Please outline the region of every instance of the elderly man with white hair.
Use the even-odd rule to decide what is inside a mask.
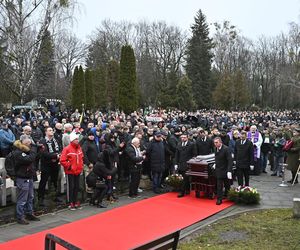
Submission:
[[[251,141],[253,143],[254,149],[254,169],[253,174],[255,175],[259,175],[261,172],[262,171],[260,161],[261,147],[263,140],[261,133],[260,133],[255,125],[250,126],[250,130],[247,134],[247,139]]]
[[[140,150],[140,139],[139,139],[135,137],[135,138],[132,139],[131,144],[127,146],[126,151],[126,152],[128,156],[128,165],[130,174],[129,195],[130,198],[135,198],[137,197],[138,189],[141,177],[142,163],[145,158],[145,154],[143,156]]]
[[[64,133],[62,137],[62,144],[63,148],[64,148],[70,144],[70,134],[71,134],[73,129],[73,125],[69,123],[65,123],[67,124],[64,124]]]

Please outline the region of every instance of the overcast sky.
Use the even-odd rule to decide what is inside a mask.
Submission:
[[[287,31],[289,22],[295,22],[300,23],[299,19],[300,9],[300,0],[80,0],[81,4],[80,13],[76,13],[77,24],[74,24],[74,31],[81,39],[86,40],[88,36],[92,34],[104,19],[110,19],[114,21],[124,20],[136,22],[140,20],[157,21],[163,20],[170,24],[176,25],[185,30],[189,30],[194,21],[194,17],[199,8],[206,15],[208,23],[228,21],[239,28],[244,36],[252,39],[256,39],[261,35],[274,36],[278,34],[282,31]]]

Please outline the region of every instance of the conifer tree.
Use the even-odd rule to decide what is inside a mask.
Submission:
[[[42,39],[39,54],[35,66],[35,71],[34,84],[32,85],[33,89],[32,91],[35,96],[52,98],[55,97],[55,73],[54,48],[54,44],[53,40],[49,31],[45,31],[45,35]]]
[[[106,83],[107,87],[106,91],[107,101],[107,105],[109,109],[115,109],[118,105],[117,106],[118,93],[118,89],[120,74],[120,70],[118,62],[114,60],[112,60],[108,63],[107,68],[107,79]]]
[[[196,106],[196,104],[193,97],[192,89],[192,85],[190,80],[187,76],[183,76],[179,81],[176,87],[176,94],[177,108],[179,108],[183,110],[193,110]]]
[[[250,99],[249,90],[246,84],[245,79],[242,72],[239,70],[231,74],[227,70],[222,74],[220,82],[215,89],[213,93],[213,98],[214,102],[217,107],[225,109],[229,109],[233,108],[235,109],[242,108],[246,107],[249,103]]]
[[[134,53],[133,49],[130,45],[126,45],[122,47],[121,53],[120,70],[120,82],[118,90],[118,100],[119,108],[128,114],[133,111],[137,109],[138,105],[138,100],[139,96],[136,78],[136,65]]]
[[[85,84],[86,102],[86,108],[89,109],[93,109],[95,106],[95,90],[93,81],[92,76],[92,71],[88,69],[86,69],[84,76],[85,80]]]
[[[230,92],[231,78],[229,73],[227,72],[225,72],[221,77],[219,84],[218,84],[213,92],[213,100],[216,107],[224,109],[230,109],[230,104],[231,106],[230,99]]]
[[[75,108],[81,109],[83,103],[84,105],[85,103],[85,92],[84,73],[82,67],[82,66],[77,67],[76,65],[73,76],[72,93],[72,107]]]
[[[192,37],[188,41],[187,49],[186,54],[186,71],[189,79],[191,80],[194,97],[198,108],[209,107],[211,102],[211,92],[212,90],[210,86],[211,68],[211,63],[213,56],[211,50],[213,47],[213,43],[211,38],[209,38],[209,30],[205,15],[199,10],[196,15],[195,19],[195,23],[191,27],[192,33]]]
[[[93,82],[94,86],[95,106],[97,109],[102,109],[106,108],[107,103],[106,98],[106,75],[105,71],[106,71],[104,66],[99,66],[94,70],[93,71]]]

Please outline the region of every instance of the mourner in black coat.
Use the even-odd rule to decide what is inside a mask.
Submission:
[[[245,178],[245,186],[249,186],[249,175],[250,169],[254,170],[254,148],[253,143],[249,140],[247,140],[247,132],[243,131],[241,133],[241,139],[236,142],[235,147],[234,159],[236,162],[237,173],[238,183],[239,187],[244,185],[244,183],[243,179]]]
[[[34,164],[33,164],[36,156],[36,152],[34,148],[31,148],[31,138],[25,135],[21,135],[19,140],[15,141],[13,145],[17,148],[13,152],[15,162],[15,170],[16,176],[15,183],[17,188],[18,196],[17,194],[16,210],[17,222],[21,224],[29,224],[26,219],[33,220],[41,220],[33,215],[33,203],[34,195],[33,178],[35,173]]]
[[[98,205],[96,206],[100,208],[104,208],[107,206],[102,203],[102,202],[105,195],[108,189],[108,187],[106,181],[107,179],[111,179],[112,175],[114,175],[116,171],[115,169],[109,170],[106,166],[104,162],[104,155],[101,151],[98,156],[97,160],[94,166],[93,165],[93,169],[86,178],[86,180],[88,187],[90,187],[94,189],[93,195],[90,201],[90,205]]]
[[[197,155],[208,155],[212,153],[213,153],[213,148],[214,150],[212,139],[208,137],[203,129],[202,128],[199,132],[199,135],[196,141]]]
[[[41,179],[39,184],[38,193],[39,205],[44,207],[44,202],[45,188],[48,181],[49,177],[51,177],[51,183],[53,183],[56,192],[56,196],[55,201],[61,202],[60,198],[56,197],[58,196],[58,175],[60,170],[59,159],[61,151],[60,145],[54,137],[54,133],[53,128],[49,127],[45,129],[46,136],[40,142],[41,146]]]
[[[181,142],[177,145],[175,156],[175,169],[176,171],[178,168],[178,173],[182,175],[184,178],[184,186],[182,187],[178,196],[179,198],[184,196],[184,194],[189,194],[190,190],[190,188],[189,177],[185,175],[185,174],[187,170],[187,161],[196,156],[196,153],[195,146],[192,142],[188,141],[188,137],[186,134],[182,134],[180,138],[181,138]]]
[[[99,150],[95,141],[93,132],[89,131],[91,132],[88,132],[88,136],[86,140],[84,142],[82,146],[82,148],[84,155],[84,164],[91,168],[93,167],[97,160]]]
[[[229,179],[232,179],[232,162],[233,164],[232,157],[230,151],[228,147],[222,143],[222,139],[220,137],[216,137],[214,140],[214,144],[216,148],[215,155],[215,171],[217,182],[217,200],[216,204],[219,205],[222,203],[223,193],[223,188],[225,185],[225,195],[227,195],[228,190],[229,192],[230,186]]]
[[[150,143],[146,151],[147,157],[149,159],[151,171],[152,179],[153,186],[152,187],[154,192],[156,193],[160,193],[161,182],[163,173],[165,170],[165,146],[163,142],[162,135],[161,131],[156,131],[153,139]]]

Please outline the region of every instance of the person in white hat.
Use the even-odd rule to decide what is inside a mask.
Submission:
[[[79,144],[79,135],[73,132],[70,135],[70,144],[63,149],[60,160],[61,165],[63,166],[66,174],[67,174],[68,186],[68,199],[70,203],[69,207],[71,211],[72,210],[81,209],[80,203],[77,199],[78,194],[79,190],[79,181],[80,175],[83,169],[83,153],[80,145]]]

